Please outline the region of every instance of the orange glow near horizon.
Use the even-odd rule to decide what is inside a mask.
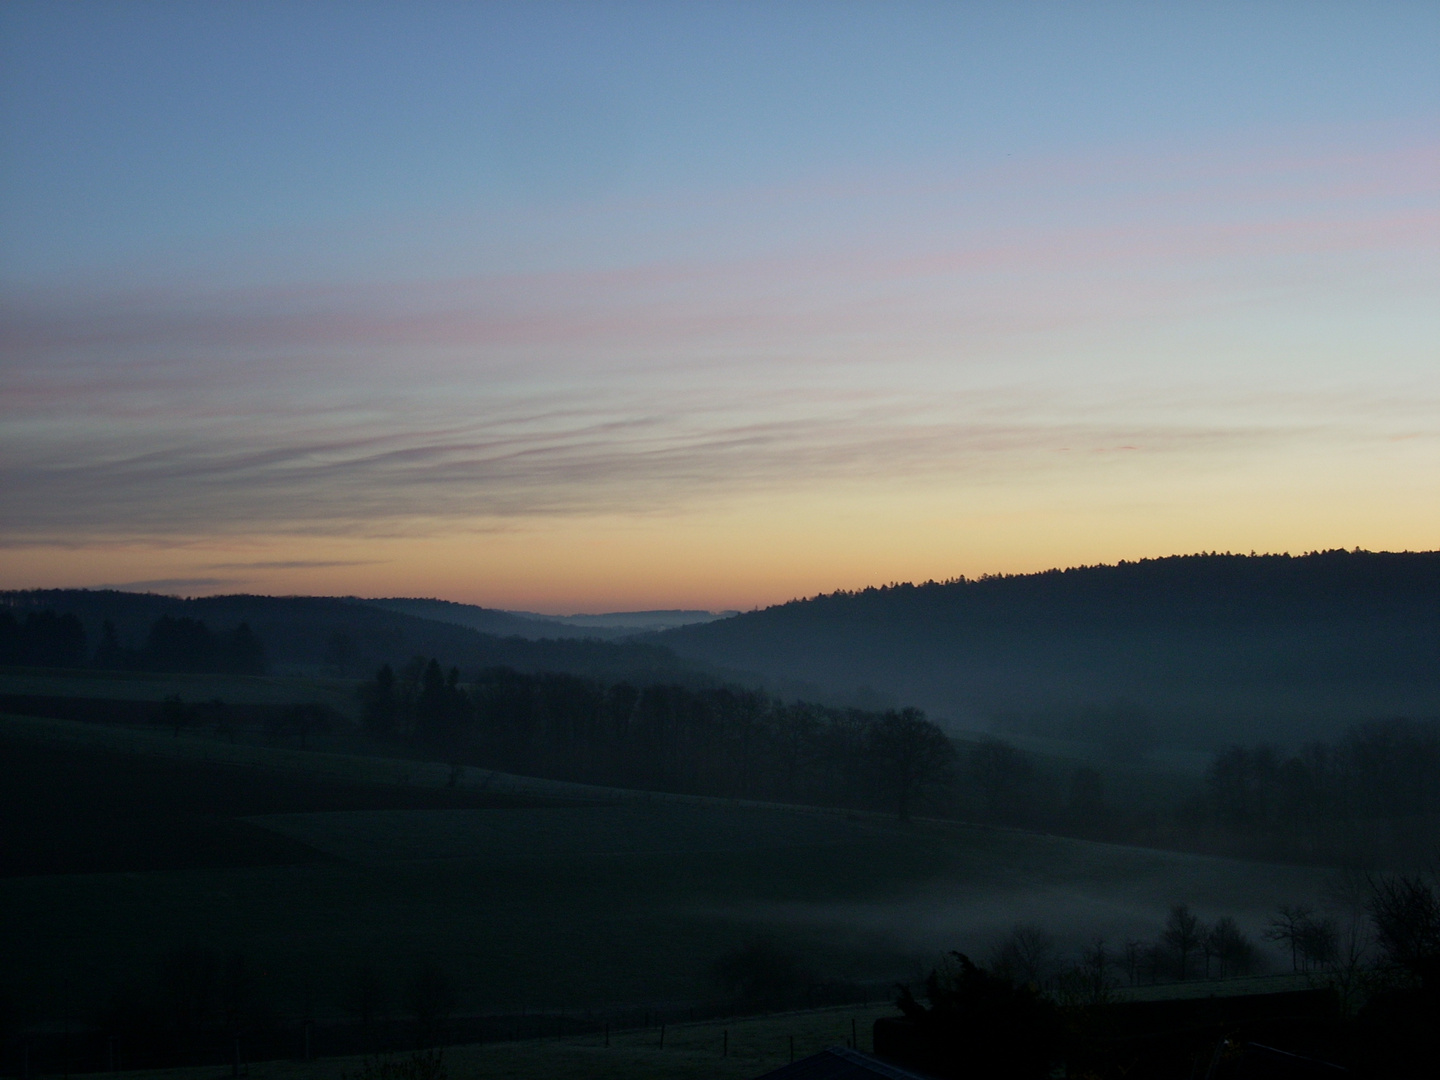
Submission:
[[[671,513],[518,518],[468,529],[451,522],[411,522],[412,533],[386,537],[262,535],[119,541],[73,547],[11,547],[2,573],[5,588],[115,585],[185,595],[228,593],[436,597],[488,607],[559,614],[669,608],[745,610],[821,593],[888,583],[1007,573],[1212,550],[1295,552],[1335,547],[1398,550],[1434,549],[1440,536],[1440,469],[1422,473],[1426,455],[1400,442],[1378,459],[1349,453],[1317,470],[1315,462],[1271,461],[1269,470],[1255,469],[1252,461],[1187,477],[1172,463],[1155,472],[1133,459],[1121,473],[1068,473],[1046,481],[969,487],[836,485],[807,492],[772,493]]]
[[[1365,12],[1332,38],[1286,12],[1254,13],[1272,36],[1227,31],[1235,12],[1156,14],[1211,30],[1147,36],[1142,20],[1077,13],[1068,33],[1001,8],[860,6],[837,21],[816,10],[728,13],[673,66],[628,27],[712,17],[692,7],[585,10],[616,34],[552,54],[550,31],[513,34],[549,9],[455,8],[495,64],[462,63],[437,85],[435,61],[455,35],[396,39],[379,7],[346,16],[400,50],[393,82],[377,81],[370,51],[324,39],[347,58],[334,91],[313,80],[312,55],[268,53],[278,12],[207,7],[216,27],[255,19],[252,63],[229,53],[234,36],[149,36],[114,51],[98,10],[54,16],[43,5],[30,12],[46,62],[17,47],[1,124],[21,164],[0,174],[0,587],[117,586],[192,595],[222,592],[430,596],[547,614],[666,608],[746,609],[840,589],[1218,550],[1440,549],[1440,164],[1432,15]],[[282,104],[254,116],[256,70],[292,80]],[[552,100],[592,48],[597,93]],[[87,40],[117,68],[80,64],[66,34]],[[768,35],[793,42],[790,62],[751,49]],[[187,59],[131,70],[151,48]],[[211,79],[241,81],[183,109]],[[280,122],[314,126],[269,141]],[[374,103],[373,131],[350,103]]]

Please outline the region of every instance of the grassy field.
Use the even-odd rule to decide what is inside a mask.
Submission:
[[[663,1047],[658,1027],[611,1033],[608,1047],[603,1035],[556,1039],[537,1039],[446,1048],[443,1055],[450,1080],[551,1080],[558,1077],[584,1077],[590,1080],[747,1080],[789,1062],[792,1047],[796,1060],[834,1045],[848,1045],[854,1032],[860,1050],[870,1051],[873,1020],[882,1015],[897,1015],[888,1004],[824,1009],[666,1026]],[[278,1061],[249,1064],[247,1071],[251,1080],[334,1080],[363,1076],[366,1059],[355,1057],[312,1061]],[[213,1067],[144,1072],[168,1080],[213,1080],[224,1071]]]
[[[877,1017],[899,1015],[893,1005],[881,1003],[667,1025],[663,1034],[657,1026],[576,1037],[530,1039],[446,1048],[443,1055],[450,1080],[549,1080],[556,1077],[584,1077],[590,1080],[747,1080],[788,1063],[837,1044],[872,1051],[872,1027]],[[368,1059],[360,1057],[336,1057],[308,1062],[291,1060],[249,1063],[245,1068],[251,1080],[341,1080],[363,1076]],[[1232,980],[1223,985],[1196,983],[1190,987],[1198,994],[1220,992],[1248,993],[1301,989],[1308,985],[1303,976],[1270,976]],[[225,1071],[212,1066],[144,1072],[164,1080],[214,1080]],[[1175,986],[1161,990],[1167,997],[1178,996]],[[1141,998],[1155,996],[1148,988],[1133,995]]]
[[[726,952],[763,938],[793,951],[816,982],[882,985],[917,975],[947,948],[984,954],[1017,921],[1047,925],[1065,948],[1077,948],[1097,934],[1154,938],[1169,903],[1187,901],[1205,918],[1230,913],[1255,930],[1278,904],[1315,898],[1324,872],[1100,844],[1001,829],[739,804],[710,799],[646,798],[470,771],[453,790],[444,766],[238,745],[197,736],[8,717],[0,719],[0,752],[33,789],[53,792],[39,835],[78,836],[105,818],[144,830],[170,818],[242,827],[259,854],[155,865],[127,856],[84,873],[20,873],[0,879],[0,987],[34,1019],[93,1016],[120,987],[149,979],[164,952],[189,942],[244,954],[265,995],[284,1016],[339,1017],[350,974],[361,963],[375,967],[398,1016],[400,988],[421,961],[443,967],[456,985],[461,1013],[568,1012],[719,1004],[711,966]],[[582,1041],[542,1051],[574,1055],[577,1075],[653,1075],[605,1063],[650,1052],[638,1044],[605,1056]],[[526,1075],[533,1046],[476,1049],[473,1075]],[[689,1069],[678,1029],[662,1067]],[[280,854],[265,855],[257,836],[269,837]],[[755,1075],[759,1058],[734,1075]]]

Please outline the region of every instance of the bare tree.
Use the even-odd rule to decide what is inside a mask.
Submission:
[[[1264,939],[1288,946],[1292,961],[1292,971],[1297,973],[1301,971],[1302,945],[1307,926],[1314,914],[1314,909],[1306,905],[1282,905],[1264,933]]]
[[[1332,917],[1315,915],[1306,920],[1299,928],[1299,950],[1303,966],[1307,971],[1313,967],[1328,968],[1334,964],[1338,953],[1338,931],[1336,923]]]
[[[1231,916],[1223,916],[1216,921],[1206,936],[1207,953],[1216,959],[1218,966],[1218,975],[1221,979],[1248,974],[1256,968],[1259,958],[1253,943]]]
[[[1171,953],[1176,963],[1178,978],[1183,981],[1189,977],[1190,959],[1201,947],[1206,935],[1206,928],[1184,903],[1171,906],[1164,931],[1161,935],[1161,942]]]
[[[1340,926],[1335,958],[1330,968],[1332,982],[1341,999],[1342,1006],[1348,1014],[1364,988],[1369,973],[1372,942],[1367,914],[1372,891],[1370,875],[1354,865],[1343,868],[1326,883],[1325,896],[1340,913]]]
[[[995,950],[992,966],[995,971],[1018,985],[1042,985],[1054,966],[1056,948],[1054,938],[1041,927],[1031,924],[1017,924]]]
[[[1387,961],[1418,976],[1428,983],[1440,976],[1440,897],[1430,882],[1417,875],[1399,875],[1379,878],[1373,882],[1369,906],[1376,939]]]
[[[1108,1004],[1112,1001],[1115,983],[1110,974],[1112,960],[1103,937],[1097,937],[1090,946],[1082,950],[1080,959],[1074,963],[1055,980],[1055,995],[1062,1004],[1087,1006]]]

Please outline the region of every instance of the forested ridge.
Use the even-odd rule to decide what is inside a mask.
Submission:
[[[997,723],[1050,735],[1118,704],[1146,713],[1160,738],[1208,747],[1249,734],[1288,741],[1335,733],[1351,722],[1387,715],[1440,715],[1440,553],[1382,553],[1334,551],[1303,555],[1192,555],[1019,575],[884,586],[799,600],[702,626],[680,628],[655,637],[685,656],[760,674],[776,684],[801,679],[838,692],[864,686],[966,726],[987,728]]]

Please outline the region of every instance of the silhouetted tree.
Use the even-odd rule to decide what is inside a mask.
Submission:
[[[1388,962],[1417,976],[1430,988],[1440,982],[1440,895],[1429,881],[1417,875],[1385,876],[1374,881],[1369,906],[1377,942]]]
[[[1292,972],[1301,972],[1305,939],[1315,915],[1314,909],[1307,905],[1282,905],[1271,920],[1264,934],[1265,939],[1288,947],[1292,962]]]
[[[0,608],[0,664],[8,664],[41,667],[74,667],[84,664],[86,653],[86,636],[83,626],[75,615],[70,613],[60,614],[50,610],[28,612],[23,621],[17,620],[8,608]]]
[[[1071,964],[1053,979],[1054,996],[1063,1006],[1097,1006],[1109,1004],[1114,998],[1115,981],[1110,974],[1112,960],[1103,937],[1097,937],[1090,946],[1083,949],[1078,961]]]
[[[144,646],[137,658],[138,665],[152,671],[245,674],[262,674],[267,670],[263,645],[245,622],[231,631],[213,634],[202,620],[164,615],[152,624]]]
[[[1218,974],[1221,979],[1250,974],[1258,965],[1258,954],[1254,945],[1231,916],[1223,916],[1217,920],[1209,930],[1206,939],[1207,955],[1215,957],[1218,967]]]
[[[1289,852],[1354,855],[1355,851],[1334,850],[1351,831],[1340,827],[1352,822],[1411,820],[1440,812],[1440,721],[1389,719],[1355,725],[1336,743],[1313,742],[1287,758],[1271,747],[1230,747],[1216,756],[1207,772],[1207,801],[1212,821],[1232,835],[1248,839],[1269,838]]]
[[[1169,952],[1175,963],[1178,978],[1183,981],[1190,976],[1190,959],[1201,949],[1207,930],[1185,904],[1176,904],[1170,908],[1165,927],[1161,935],[1161,942]]]
[[[1298,948],[1303,967],[1307,970],[1313,967],[1328,967],[1335,962],[1338,952],[1338,931],[1334,918],[1316,915],[1307,920],[1299,927]]]
[[[1031,924],[1016,924],[996,949],[991,968],[998,975],[1020,985],[1031,985],[1038,988],[1043,986],[1055,963],[1056,957],[1056,945],[1053,936],[1042,928]]]
[[[232,631],[219,635],[220,656],[218,670],[225,673],[259,675],[264,674],[268,667],[263,644],[246,622],[242,622]]]
[[[387,663],[378,670],[373,681],[365,684],[361,689],[363,724],[371,734],[381,737],[387,737],[395,733],[398,726],[399,702],[397,695],[395,673]]]
[[[101,638],[92,662],[94,667],[106,670],[119,670],[133,666],[134,660],[132,655],[120,645],[113,622],[107,619],[102,623]]]
[[[908,820],[913,805],[928,787],[948,782],[952,778],[956,751],[950,739],[917,708],[886,712],[870,731],[869,746],[882,788],[886,789],[901,821]]]
[[[431,659],[424,670],[414,712],[414,737],[416,741],[433,749],[453,752],[465,742],[472,711],[470,701],[458,684],[458,669],[452,668],[447,678],[436,660]]]

